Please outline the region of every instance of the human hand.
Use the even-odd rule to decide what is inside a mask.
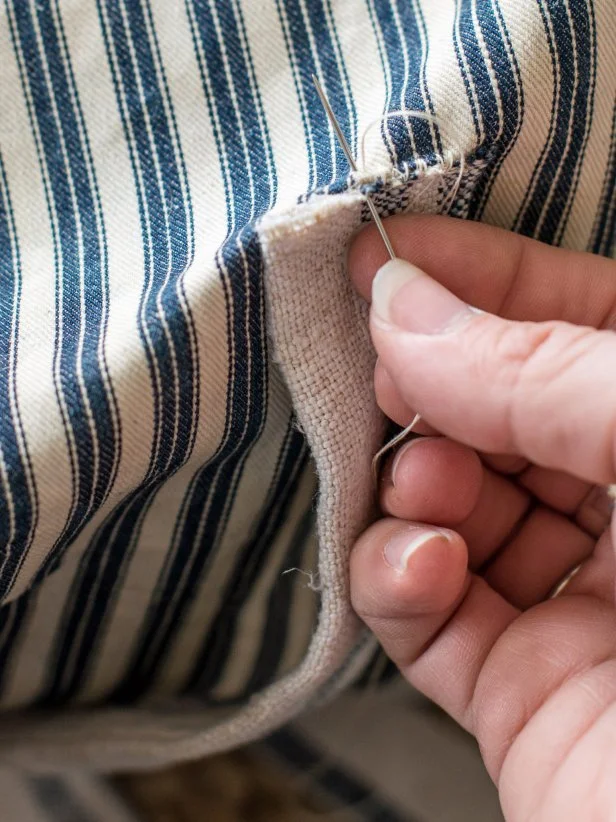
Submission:
[[[607,329],[616,328],[616,263],[593,255],[563,251],[490,227],[439,217],[413,216],[388,219],[387,229],[399,254],[431,276],[427,277],[395,262],[384,267],[372,288],[374,274],[387,258],[372,226],[357,237],[348,259],[351,276],[360,293],[371,302],[371,332],[379,358],[375,375],[376,395],[383,412],[404,426],[419,412],[432,435],[405,445],[387,465],[381,491],[382,518],[360,537],[350,558],[352,604],[408,680],[477,737],[486,766],[498,787],[506,818],[512,822],[553,822],[616,819],[616,632],[614,530],[604,484],[616,482],[616,334]],[[555,599],[549,594],[573,568],[582,567]],[[468,304],[489,313],[468,312]]]

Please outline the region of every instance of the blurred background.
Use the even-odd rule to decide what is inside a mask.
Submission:
[[[502,820],[496,792],[483,767],[475,741],[439,710],[398,678],[377,690],[348,693],[330,705],[279,732],[266,741],[245,750],[151,774],[117,778],[113,783],[138,819],[147,822],[310,822],[317,820],[348,822],[498,822]]]
[[[107,779],[76,771],[65,775],[30,774],[0,768],[0,822],[317,822],[502,822],[496,791],[484,769],[475,741],[441,711],[410,688],[397,674],[383,683],[382,670],[377,674],[382,683],[376,688],[371,677],[358,688],[248,748],[154,772],[126,774]]]

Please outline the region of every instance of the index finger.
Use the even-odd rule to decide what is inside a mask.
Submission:
[[[558,320],[601,328],[616,328],[616,262],[589,253],[565,251],[495,227],[435,215],[400,215],[386,220],[385,226],[398,256],[413,263],[469,304],[507,318],[539,321]],[[374,225],[370,225],[356,237],[349,251],[349,271],[357,290],[369,301],[372,280],[376,271],[389,259]]]

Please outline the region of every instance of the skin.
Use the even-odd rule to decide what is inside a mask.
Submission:
[[[371,309],[371,333],[378,356],[374,389],[383,412],[403,426],[420,412],[425,437],[403,448],[385,467],[380,496],[383,517],[359,538],[350,557],[351,592],[354,609],[374,632],[405,677],[477,738],[485,764],[497,786],[505,815],[512,822],[562,822],[566,820],[616,820],[616,621],[612,508],[603,485],[616,482],[616,333],[616,263],[592,255],[555,249],[495,228],[440,217],[405,216],[388,219],[387,228],[399,256],[425,271],[401,286],[389,311],[383,308],[382,283]],[[358,292],[369,301],[374,275],[387,259],[381,242],[372,225],[356,238],[349,255],[349,270]],[[393,547],[419,541],[420,545],[399,568]],[[579,565],[581,569],[555,598],[550,595],[566,574]],[[435,320],[437,333],[425,333],[428,320]],[[467,303],[489,313],[467,314]]]

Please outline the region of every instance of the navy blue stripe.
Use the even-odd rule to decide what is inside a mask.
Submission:
[[[107,617],[117,595],[118,584],[123,578],[134,547],[129,536],[137,533],[159,483],[148,482],[131,494],[110,514],[89,545],[80,563],[80,567],[68,595],[50,658],[47,682],[36,703],[48,707],[73,699],[86,678],[95,655],[97,640],[104,629]],[[119,549],[117,554],[109,550],[110,546]]]
[[[416,16],[413,6],[408,0],[374,0],[373,9],[386,46],[386,55],[391,83],[386,102],[386,110],[408,109],[431,112],[423,93],[424,50],[420,30],[424,22]],[[399,118],[388,119],[387,127],[394,144],[397,157],[393,158],[394,162],[420,157],[428,162],[435,162],[435,149],[430,125],[426,121],[416,118]],[[396,14],[401,22],[399,26],[396,20]]]
[[[333,137],[328,119],[321,105],[312,80],[312,74],[318,75],[347,139],[352,142],[356,121],[355,107],[345,82],[345,73],[341,72],[336,55],[336,48],[327,21],[322,0],[313,0],[305,5],[309,19],[304,17],[300,0],[276,0],[276,5],[294,79],[304,131],[309,164],[309,191],[333,182],[334,178],[348,175],[348,163],[337,141]],[[310,32],[314,35],[318,44],[318,53],[313,50],[310,40]]]
[[[277,530],[283,524],[289,503],[296,489],[298,476],[305,461],[306,455],[303,439],[296,430],[288,434],[283,450],[284,457],[277,469],[276,476],[262,513],[245,545],[238,548],[236,564],[223,594],[221,607],[208,626],[201,651],[197,654],[194,671],[190,676],[187,690],[198,689],[201,698],[218,681],[230,652],[239,614],[267,557]],[[177,613],[174,620],[170,620],[166,631],[160,631],[160,619],[150,620],[140,639],[140,652],[136,654],[122,684],[113,695],[113,699],[120,702],[133,702],[151,683],[177,627]],[[162,603],[169,608],[168,596],[162,592]],[[192,566],[189,578],[193,578],[196,569]],[[187,602],[185,591],[180,607]],[[175,589],[168,592],[170,597],[175,593]]]
[[[421,83],[427,103],[427,109],[431,115],[435,115],[435,111],[427,79],[427,62],[430,52],[430,46],[428,32],[421,5],[421,0],[415,0],[415,4],[417,17],[417,26],[421,29],[425,43],[424,52],[422,56]],[[436,141],[436,151],[442,155],[443,147],[439,128],[435,124],[434,129],[434,134]]]
[[[291,22],[291,31],[295,53],[300,61],[302,81],[310,81],[306,91],[310,92],[310,99],[314,99],[314,87],[312,77],[308,78],[306,71],[310,65],[314,65],[314,73],[318,74],[331,102],[336,104],[336,114],[348,138],[350,145],[357,149],[357,112],[350,85],[348,72],[341,52],[336,30],[329,25],[327,10],[331,11],[331,0],[313,0],[305,5],[308,19],[307,23],[299,12],[299,5],[293,0],[285,0],[287,15]],[[329,125],[317,132],[316,148],[325,144],[332,132]],[[348,162],[340,152],[340,148],[336,140],[336,173],[340,177],[340,161],[346,171]],[[317,44],[317,51],[312,48],[308,34],[310,29]],[[317,110],[323,116],[322,105]],[[317,185],[322,181],[317,178]]]
[[[576,97],[576,103],[582,102],[585,106],[585,110],[579,112],[582,119],[578,122],[579,129],[575,146],[572,146],[572,162],[575,158],[574,168],[572,179],[568,187],[568,203],[560,219],[560,225],[552,241],[560,246],[567,226],[582,171],[582,167],[590,135],[595,106],[595,94],[597,83],[597,33],[594,4],[594,0],[588,0],[588,12],[587,16],[580,14],[581,26],[590,43],[589,48],[586,43],[582,47],[582,58],[580,69],[583,74]],[[580,44],[576,43],[576,55]]]
[[[551,137],[534,171],[531,187],[532,194],[522,206],[515,227],[521,233],[536,237],[545,242],[558,242],[564,229],[566,212],[578,178],[579,168],[587,140],[587,116],[593,103],[594,89],[593,84],[596,42],[593,21],[586,3],[570,4],[571,25],[565,3],[550,3],[546,5],[541,1],[540,8],[551,53],[553,70],[560,82],[558,90],[555,78],[555,93],[551,127]],[[574,87],[574,74],[573,67],[576,62],[578,70],[578,88]]]
[[[217,452],[201,470],[191,485],[178,521],[166,565],[156,586],[157,595],[153,600],[140,634],[140,643],[130,668],[130,683],[127,679],[119,685],[117,699],[123,699],[126,692],[136,693],[150,684],[156,670],[162,665],[181,626],[184,616],[201,584],[203,573],[224,532],[235,497],[237,486],[246,460],[262,432],[267,408],[267,351],[265,347],[264,306],[261,253],[256,234],[248,226],[229,250],[228,244],[223,249],[224,266],[229,275],[230,294],[226,298],[233,303],[232,342],[234,350],[233,376],[229,375],[229,389],[225,435]],[[238,258],[238,243],[244,248],[242,258]],[[248,272],[248,294],[243,290]],[[245,369],[250,356],[254,367]],[[246,337],[246,325],[250,326],[250,338]]]
[[[498,138],[501,127],[501,121],[498,109],[498,102],[489,75],[488,68],[481,52],[474,17],[478,3],[474,0],[461,0],[459,10],[459,45],[468,65],[470,76],[466,77],[469,83],[469,98],[472,99],[472,89],[474,88],[479,104],[476,116],[483,133],[482,145],[490,145]],[[488,34],[501,50],[505,48],[497,28],[490,0],[480,0],[481,10],[482,31]],[[505,70],[508,83],[511,83],[512,71],[505,53],[500,54],[501,67]],[[489,19],[489,24],[483,25]]]
[[[118,422],[114,399],[107,386],[108,375],[99,355],[106,309],[106,262],[104,258],[104,239],[100,232],[101,215],[97,203],[94,171],[81,135],[79,115],[73,104],[74,89],[64,61],[49,0],[36,5],[36,21],[31,15],[29,4],[13,4],[9,19],[14,48],[25,73],[22,77],[25,92],[31,94],[32,106],[30,112],[34,131],[39,134],[42,171],[48,181],[46,189],[55,242],[57,283],[55,372],[58,401],[62,410],[73,470],[73,500],[65,529],[56,546],[56,552],[73,539],[87,520],[106,498],[117,467],[119,455]],[[36,26],[41,30],[42,52],[37,35]],[[77,380],[80,370],[83,374],[83,388]],[[54,111],[54,105],[58,111],[59,126]],[[79,351],[81,336],[83,351]]]
[[[605,175],[601,199],[597,213],[593,230],[593,234],[589,249],[595,253],[611,257],[614,256],[616,239],[616,101],[613,108],[612,130],[608,162]]]
[[[265,110],[261,93],[258,83],[252,55],[249,45],[248,34],[246,30],[245,22],[238,4],[236,21],[239,33],[239,40],[243,43],[244,51],[239,51],[236,56],[245,55],[246,63],[246,70],[252,84],[254,99],[254,107],[258,115],[258,121],[264,137],[264,149],[267,160],[268,173],[270,180],[270,206],[275,203],[278,192],[278,182],[277,171],[274,158],[273,147],[270,137]],[[250,108],[250,99],[246,108]],[[238,73],[241,81],[241,72]],[[261,205],[259,209],[261,214]]]
[[[476,157],[486,156],[486,165],[482,175],[475,183],[467,215],[471,219],[480,219],[497,173],[515,143],[522,125],[524,104],[521,75],[513,47],[498,0],[481,3],[481,12],[477,16],[497,86],[496,94],[488,72],[488,67],[473,17],[473,10],[469,0],[464,0],[460,13],[460,43],[470,70],[470,75],[466,80],[469,87],[474,86],[479,102],[479,108],[476,113],[483,129],[484,139],[475,152]]]
[[[221,142],[224,147],[220,154],[221,164],[226,157],[229,180],[229,189],[232,202],[228,207],[228,215],[232,219],[230,230],[240,227],[256,217],[272,204],[272,192],[275,186],[275,172],[269,135],[258,112],[258,102],[247,79],[250,69],[245,60],[238,17],[230,7],[228,1],[186,0],[192,5],[191,16],[194,26],[193,35],[202,49],[207,66],[201,66],[201,73],[208,105],[218,110]],[[224,48],[217,35],[216,21],[224,30]],[[213,89],[213,100],[207,93],[206,73]],[[231,84],[227,79],[227,69],[231,75]]]
[[[14,5],[16,27],[42,143],[58,227],[61,289],[59,297],[58,334],[62,333],[62,342],[57,351],[60,388],[66,402],[67,421],[76,440],[76,501],[64,535],[65,542],[72,538],[89,513],[105,499],[117,456],[117,443],[113,438],[114,421],[98,353],[102,331],[104,271],[95,197],[90,181],[91,169],[81,140],[77,114],[71,102],[71,91],[49,2],[44,0],[36,4],[37,22],[40,27],[44,54],[39,49],[34,21],[27,3]],[[100,453],[99,477],[93,475],[95,439]],[[87,402],[93,414],[95,433],[89,428]],[[75,375],[83,370],[84,390],[79,385]],[[79,335],[83,333],[83,354],[78,351]],[[58,108],[59,125],[54,115],[54,103]],[[84,279],[83,290],[80,281],[82,266]],[[88,294],[82,304],[84,290]]]
[[[0,289],[0,457],[6,477],[0,481],[0,602],[10,589],[32,540],[38,516],[38,504],[36,486],[20,416],[16,382],[16,370],[19,348],[20,305],[23,287],[20,252],[4,162],[0,154],[0,281],[2,285]]]
[[[597,65],[597,44],[593,0],[587,0],[587,3],[571,3],[571,13],[575,35],[574,56],[578,64],[578,85],[573,97],[574,114],[572,139],[565,160],[566,173],[561,174],[539,235],[539,239],[557,244],[561,243],[571,211],[576,190],[579,182],[584,158],[589,139],[594,109]],[[565,74],[572,73],[565,67]]]
[[[178,281],[190,263],[190,226],[189,205],[183,198],[181,173],[171,127],[165,110],[164,91],[158,84],[156,61],[141,4],[119,0],[99,0],[98,6],[125,130],[130,149],[140,210],[146,274],[149,278],[150,291],[144,291],[141,307],[140,330],[151,372],[155,407],[155,433],[149,473],[155,475],[183,462],[192,439],[193,407],[195,401],[195,364],[192,356],[193,344],[190,326],[177,290]],[[178,375],[173,372],[174,357],[179,367]],[[160,314],[159,301],[164,312],[165,324]],[[112,52],[117,60],[117,67],[112,64]],[[127,18],[125,25],[122,8]]]
[[[280,664],[286,647],[289,630],[289,616],[294,595],[298,585],[306,585],[306,577],[298,576],[297,572],[284,573],[290,569],[302,568],[304,553],[308,540],[316,528],[316,516],[312,501],[299,521],[289,542],[289,547],[278,569],[277,576],[269,597],[265,622],[261,634],[261,640],[252,672],[243,689],[237,696],[237,701],[241,703],[273,682],[280,674]],[[315,591],[315,616],[320,600],[319,594]],[[307,470],[314,470],[309,462]]]
[[[227,196],[229,237],[219,254],[220,274],[226,301],[229,335],[228,346],[233,355],[228,378],[227,411],[223,436],[217,452],[198,473],[188,489],[165,566],[157,583],[157,595],[153,600],[142,630],[142,637],[130,667],[114,698],[123,700],[147,687],[169,651],[195,594],[212,553],[216,550],[230,515],[244,464],[263,429],[267,408],[268,363],[264,319],[265,311],[261,252],[256,235],[250,224],[240,233],[234,233],[234,225],[264,212],[272,204],[275,181],[267,172],[273,170],[266,160],[272,153],[265,121],[257,116],[255,99],[245,77],[251,68],[243,62],[240,38],[241,22],[226,2],[207,3],[197,0],[187,4],[205,97],[215,132]],[[235,100],[221,63],[224,58],[215,34],[217,21],[222,26],[237,64],[233,69]],[[249,153],[241,137],[242,132],[252,145]],[[247,173],[253,177],[254,186],[247,185]]]
[[[60,0],[53,0],[66,71],[69,79],[76,114],[81,128],[85,155],[91,174],[92,195],[99,227],[101,252],[101,292],[103,297],[101,316],[101,368],[106,380],[113,420],[115,427],[114,434],[117,439],[117,447],[115,451],[115,461],[111,469],[105,497],[109,494],[117,475],[122,451],[122,434],[120,417],[116,394],[111,380],[105,348],[109,310],[109,266],[107,232],[104,220],[103,208],[89,136],[73,69],[69,54],[69,49],[60,10]]]
[[[237,561],[232,574],[226,585],[219,609],[211,621],[185,688],[187,692],[198,693],[201,698],[207,699],[220,681],[226,664],[233,652],[233,643],[241,613],[266,563],[277,533],[287,519],[290,506],[307,460],[307,454],[304,438],[295,427],[292,419],[280,461],[265,504],[253,532],[238,550]],[[285,622],[288,618],[288,613],[282,618]]]
[[[96,645],[138,537],[140,526],[158,487],[184,463],[193,445],[199,382],[196,365],[194,330],[182,287],[182,275],[191,262],[194,245],[191,205],[182,192],[187,186],[177,133],[167,117],[166,106],[172,108],[165,89],[158,86],[156,45],[152,43],[140,3],[121,4],[118,0],[99,2],[99,14],[134,176],[140,214],[147,286],[140,304],[139,328],[150,369],[154,399],[154,432],[150,464],[146,481],[114,510],[87,548],[64,612],[58,635],[50,681],[40,701],[49,704],[73,697],[86,676]],[[163,318],[157,303],[162,303]]]

